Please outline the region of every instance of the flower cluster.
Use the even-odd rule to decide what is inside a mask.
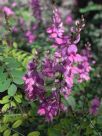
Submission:
[[[33,100],[37,98],[37,97],[42,98],[43,98],[44,92],[44,81],[42,77],[41,73],[37,72],[37,67],[34,60],[30,62],[28,66],[28,72],[23,78],[23,79],[25,82],[25,91],[27,95],[28,99]]]
[[[54,12],[53,18],[53,22],[52,26],[51,26],[47,29],[47,33],[51,34],[50,35],[50,39],[51,38],[55,40],[55,43],[59,44],[59,45],[63,43],[64,43],[64,39],[62,38],[64,33],[63,22],[61,20],[60,14],[58,10],[59,9],[56,9],[52,12]]]
[[[96,97],[91,101],[91,105],[89,111],[91,115],[97,115],[99,109],[100,103],[100,101],[98,97]]]
[[[31,0],[31,3],[30,1],[32,9],[34,17],[36,18],[39,23],[42,19],[41,10],[41,9],[39,0]]]
[[[67,107],[63,105],[62,98],[67,99],[71,92],[75,83],[74,82],[75,79],[77,79],[77,83],[82,83],[80,82],[86,81],[90,79],[89,74],[89,73],[91,69],[89,62],[90,55],[88,47],[80,53],[79,54],[77,45],[80,40],[80,33],[84,26],[84,21],[83,17],[82,20],[76,22],[76,26],[70,30],[70,34],[66,34],[64,30],[63,23],[61,19],[59,11],[55,8],[52,23],[52,25],[47,29],[47,33],[49,34],[50,39],[52,39],[54,43],[52,47],[53,48],[54,46],[55,50],[53,56],[49,54],[49,52],[46,53],[45,57],[41,63],[40,61],[40,64],[34,60],[28,64],[28,72],[24,77],[25,86],[25,90],[27,97],[31,100],[35,100],[36,98],[39,102],[38,114],[41,115],[45,116],[46,120],[48,121],[52,121],[54,117],[60,113],[62,111],[67,111]]]
[[[49,120],[52,121],[54,116],[58,115],[61,110],[63,110],[61,111],[65,110],[64,105],[63,104],[59,102],[59,100],[58,96],[57,91],[53,91],[50,96],[44,99],[45,100],[41,102],[43,103],[41,103],[39,108],[38,111],[39,116],[40,115],[44,115],[49,122]]]
[[[25,34],[25,35],[27,39],[28,43],[32,44],[36,39],[36,35],[34,35],[29,29]]]

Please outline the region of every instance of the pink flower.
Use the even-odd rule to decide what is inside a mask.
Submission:
[[[38,97],[42,99],[44,95],[44,90],[45,92],[44,87],[44,81],[40,73],[37,71],[35,61],[34,60],[28,64],[28,72],[27,73],[23,78],[25,85],[25,92],[28,99],[33,100],[37,98]]]
[[[75,53],[77,53],[78,50],[76,45],[72,44],[74,45],[70,45],[68,48],[68,54]]]
[[[59,38],[56,38],[55,40],[57,44],[62,45],[63,43],[63,39]]]
[[[73,24],[73,18],[71,14],[67,15],[65,22],[66,24],[71,25]]]
[[[64,110],[65,111],[66,110],[65,106],[61,103],[59,103],[58,99],[59,101],[59,99],[57,91],[53,91],[49,97],[48,97],[42,101],[38,110],[38,114],[41,115],[43,115],[44,117],[44,114],[47,121],[52,121],[54,117],[58,114],[60,110],[63,111]]]
[[[18,29],[15,25],[13,28],[13,32],[16,33],[18,32]]]
[[[91,115],[97,115],[98,113],[99,107],[100,105],[100,101],[98,97],[96,97],[91,101],[91,105],[89,111]]]
[[[53,24],[47,29],[47,33],[49,34],[51,39],[54,39],[56,43],[60,45],[64,43],[64,38],[63,40],[64,37],[63,36],[64,32],[63,25],[60,15],[59,11],[57,11],[59,10],[55,8],[53,12],[54,12],[53,19]]]
[[[14,11],[13,13],[12,9],[8,8],[10,7],[5,6],[4,8],[3,6],[3,11],[8,15],[6,16],[10,16],[14,15]]]
[[[26,37],[29,43],[32,44],[36,39],[36,35],[31,32],[32,31],[27,31],[25,34]]]
[[[63,98],[68,99],[68,97],[71,93],[71,89],[67,88],[69,87],[64,87],[63,89],[62,87],[61,94],[65,97]]]
[[[44,108],[38,110],[38,114],[42,116],[42,115],[46,115],[44,114],[46,113]]]
[[[11,6],[13,7],[13,8],[17,6],[17,3],[15,2],[13,2]]]

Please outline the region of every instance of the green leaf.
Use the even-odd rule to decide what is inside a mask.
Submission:
[[[14,70],[15,68],[20,67],[20,66],[19,62],[14,59],[15,58],[13,58],[9,57],[5,58],[4,62],[5,60],[6,64],[9,68],[10,69]]]
[[[14,98],[18,103],[21,103],[22,101],[22,97],[19,96],[21,95],[15,95]]]
[[[40,136],[40,132],[36,131],[30,133],[26,136]]]
[[[27,21],[31,18],[29,18],[30,16],[29,12],[25,11],[24,12],[23,10],[22,15],[25,21]]]
[[[17,128],[22,124],[22,120],[17,120],[12,126],[13,128]]]
[[[0,75],[0,81],[3,82],[7,79],[7,73],[3,73],[1,70]]]
[[[13,82],[19,85],[22,85],[24,82],[21,78],[15,77],[13,78]]]
[[[66,99],[62,98],[61,99],[61,100],[66,107],[68,106],[68,103]]]
[[[97,117],[97,124],[102,125],[102,115],[101,115]]]
[[[9,98],[11,97],[8,96],[6,96],[1,99],[3,100],[0,100],[0,104],[5,104],[9,102]]]
[[[3,124],[5,125],[0,125],[0,131],[1,133],[7,129],[8,125],[9,124]]]
[[[22,79],[23,75],[24,77],[24,72],[20,70],[16,70],[18,69],[11,71],[11,73],[13,77],[14,78],[18,78]]]
[[[16,133],[11,136],[20,136],[18,135],[20,134]]]
[[[2,112],[6,112],[10,107],[10,104],[9,103],[5,104],[2,108]]]
[[[17,90],[17,88],[15,84],[11,84],[9,88],[8,89],[8,95],[10,96],[14,96]]]
[[[80,13],[83,13],[81,14],[86,13],[92,11],[102,11],[102,5],[101,5],[90,3],[87,7],[83,8],[80,9]]]
[[[49,128],[48,131],[48,136],[60,136],[60,130],[58,130],[53,128]]]
[[[13,114],[9,113],[7,114],[5,114],[3,118],[3,123],[6,124],[11,122],[15,123],[14,122],[21,119],[22,121],[22,115],[21,114],[17,114],[11,113]]]
[[[63,102],[65,106],[71,106],[71,107],[74,111],[76,104],[75,100],[73,96],[70,96],[66,99],[63,98],[62,101]]]
[[[15,102],[13,101],[11,101],[11,107],[16,107],[17,106]]]
[[[9,88],[11,81],[9,78],[8,80],[7,80],[3,83],[0,82],[0,92],[3,92]]]
[[[68,103],[72,108],[74,111],[76,104],[75,100],[73,96],[69,96],[67,100]]]
[[[1,74],[2,72],[3,74],[4,68],[3,67],[0,67],[0,76]]]
[[[3,136],[10,136],[11,132],[10,128],[9,130],[8,128],[5,132],[4,130]]]
[[[9,118],[6,114],[3,118],[3,123],[5,123],[5,124],[9,122]]]

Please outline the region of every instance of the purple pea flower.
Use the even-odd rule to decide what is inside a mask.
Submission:
[[[73,23],[73,16],[70,14],[68,14],[65,20],[65,23],[68,25],[72,25]]]
[[[29,30],[25,33],[25,35],[27,39],[28,43],[32,44],[36,39],[36,35],[34,34]]]
[[[5,7],[4,5],[3,10],[7,15],[7,16],[11,16],[15,14],[14,13],[11,8],[10,8],[6,6]]]
[[[91,102],[91,107],[90,105],[89,113],[92,115],[97,115],[98,113],[99,107],[100,105],[100,101],[98,97],[95,97]]]
[[[44,87],[44,81],[41,74],[37,72],[36,65],[34,61],[33,61],[29,63],[28,66],[28,72],[23,78],[23,79],[25,83],[25,92],[28,99],[33,100],[37,98],[38,96],[41,100],[42,99],[44,95],[44,90],[45,92]]]
[[[33,15],[39,23],[40,21],[41,23],[42,18],[41,11],[40,3],[39,0],[31,0],[31,5],[33,13]]]
[[[60,110],[64,110],[67,108],[61,103],[59,103],[59,97],[57,91],[53,91],[51,95],[49,95],[51,96],[47,98],[43,101],[42,101],[38,110],[38,114],[42,116],[42,115],[45,116],[46,120],[48,121],[52,121],[55,116],[58,115],[58,114]]]

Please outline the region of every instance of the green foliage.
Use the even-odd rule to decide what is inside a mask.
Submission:
[[[22,78],[25,73],[27,64],[34,56],[34,52],[33,50],[33,54],[24,51],[20,49],[14,48],[17,47],[14,43],[14,47],[7,47],[7,44],[5,47],[4,42],[2,47],[0,47],[0,85],[0,92],[2,93],[6,93],[6,95],[2,95],[1,99],[0,100],[0,105],[2,106],[1,111],[1,112],[3,116],[0,116],[1,122],[0,120],[1,125],[0,130],[0,135],[2,134],[5,136],[11,136],[11,135],[15,136],[19,136],[19,133],[23,134],[17,130],[17,133],[14,131],[19,128],[23,125],[24,120],[25,122],[29,115],[31,114],[23,112],[22,106],[26,106],[26,103],[23,96],[22,92],[23,82]],[[32,134],[36,135],[34,136],[39,136],[40,134],[39,132],[35,131]]]
[[[15,122],[14,123],[12,126],[12,128],[17,128],[22,124],[22,120],[18,120]]]
[[[97,4],[90,2],[87,7],[83,8],[80,9],[80,13],[84,14],[88,12],[95,11],[102,11],[102,5]]]
[[[64,104],[64,105],[68,107],[69,106],[73,109],[71,110],[75,110],[76,102],[75,103],[75,98],[74,97],[70,95],[66,100],[64,99],[62,99],[62,101]]]
[[[9,111],[10,105],[8,102],[7,104],[5,104],[2,108],[2,112],[6,112],[8,109]]]
[[[1,62],[0,71],[0,92],[2,92],[7,91],[9,96],[13,96],[15,95],[17,90],[18,90],[23,83],[23,82],[22,78],[26,70],[26,66],[29,61],[33,58],[33,55],[30,55],[30,53],[28,53],[22,50],[13,48],[5,47],[0,47],[0,64]],[[20,101],[19,99],[18,101]]]
[[[40,133],[37,131],[33,131],[35,132],[31,132],[26,136],[40,136]]]
[[[48,136],[60,136],[61,134],[59,129],[55,128],[49,128],[48,131]]]
[[[73,96],[69,96],[67,100],[68,105],[72,107],[73,111],[74,110],[76,105],[75,98]]]
[[[8,129],[4,131],[3,136],[10,136],[11,132],[11,131],[12,130]]]
[[[9,88],[8,89],[8,95],[10,96],[14,96],[17,90],[17,88],[15,84],[11,84]]]
[[[11,136],[20,136],[18,135],[20,134],[16,133]]]
[[[20,94],[16,94],[14,97],[14,98],[17,103],[21,103],[22,101],[22,95]]]

